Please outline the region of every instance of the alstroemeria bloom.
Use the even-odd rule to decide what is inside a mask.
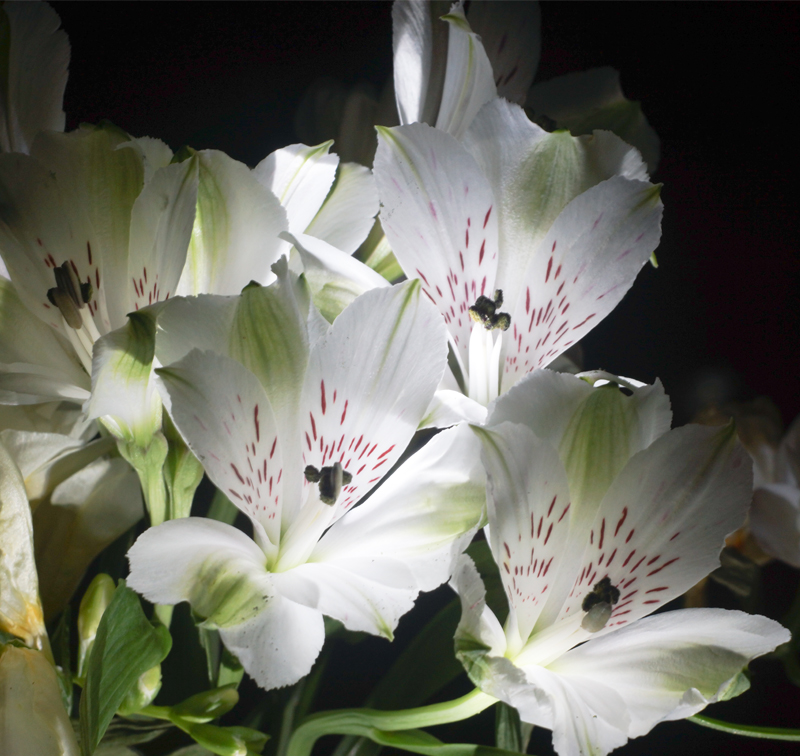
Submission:
[[[483,585],[470,559],[464,558],[452,583],[462,599],[462,618],[456,634],[456,651],[476,686],[517,708],[523,721],[552,729],[554,746],[560,756],[601,755],[648,731],[658,722],[686,717],[730,693],[740,671],[752,659],[789,640],[789,632],[770,619],[717,609],[685,610],[645,617],[681,594],[716,567],[725,536],[743,521],[749,501],[752,477],[750,462],[731,425],[723,428],[692,425],[669,431],[670,407],[660,385],[645,386],[604,374],[586,374],[584,378],[538,370],[498,401],[486,427],[475,429],[483,441],[489,523],[487,536],[510,607],[504,628],[485,603]]]
[[[638,152],[607,131],[576,139],[564,132],[549,134],[528,120],[521,108],[498,99],[484,106],[461,141],[422,123],[381,130],[374,170],[382,203],[381,222],[398,262],[409,277],[421,279],[423,289],[443,314],[450,333],[458,386],[472,402],[451,392],[439,392],[441,403],[450,406],[452,415],[480,421],[486,416],[483,408],[531,370],[546,366],[584,335],[617,305],[659,242],[662,207],[658,187],[651,184]]]
[[[164,144],[152,139],[133,140],[115,127],[85,127],[66,134],[44,132],[38,135],[29,154],[0,154],[0,250],[14,286],[1,280],[4,326],[0,340],[0,397],[7,403],[36,403],[64,399],[83,403],[99,380],[99,367],[108,367],[109,380],[123,392],[96,412],[119,436],[134,438],[145,444],[160,423],[160,406],[145,369],[142,381],[130,381],[124,365],[93,348],[101,337],[128,324],[127,314],[173,294],[182,270],[194,219],[197,185],[197,165],[194,159],[169,165],[172,153]]]
[[[445,368],[446,336],[439,316],[415,282],[365,293],[343,312],[329,329],[314,308],[304,281],[291,275],[284,263],[276,267],[278,281],[270,287],[248,287],[239,298],[205,297],[170,302],[159,317],[160,361],[186,351],[187,341],[217,352],[193,350],[176,363],[158,371],[169,414],[215,484],[251,519],[255,541],[229,525],[201,518],[170,521],[145,532],[131,549],[129,585],[156,603],[171,604],[186,600],[213,627],[259,685],[267,689],[292,684],[309,671],[324,641],[323,614],[340,620],[346,627],[388,637],[420,591],[431,589],[448,578],[454,559],[482,517],[483,500],[479,459],[466,426],[443,433],[407,462],[361,506],[354,506],[378,484],[399,458],[414,433]]]

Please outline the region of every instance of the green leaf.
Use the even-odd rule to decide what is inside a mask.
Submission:
[[[517,753],[524,753],[525,750],[521,728],[521,723],[518,711],[501,700],[495,706],[495,740],[498,748]]]
[[[162,626],[154,627],[145,617],[137,595],[121,581],[101,620],[87,666],[86,684],[81,697],[80,714],[81,747],[83,756],[88,756],[94,752],[120,704],[142,674],[161,662],[169,653],[172,641],[168,629]]]

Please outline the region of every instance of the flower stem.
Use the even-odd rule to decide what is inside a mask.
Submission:
[[[735,735],[762,739],[800,742],[800,729],[791,729],[733,724],[703,716],[697,715],[688,718],[694,723],[705,727]]]
[[[462,697],[451,701],[398,711],[381,711],[370,709],[348,709],[325,712],[308,717],[294,732],[287,748],[286,756],[309,756],[316,740],[322,736],[331,734],[360,736],[370,738],[373,730],[390,731],[408,730],[464,720],[479,713],[496,702],[495,698],[476,689]]]

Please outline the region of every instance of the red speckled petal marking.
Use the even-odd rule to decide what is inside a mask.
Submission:
[[[503,392],[532,369],[544,367],[581,338],[613,309],[631,285],[636,275],[657,245],[660,235],[661,204],[653,185],[616,176],[599,184],[573,199],[558,217],[533,257],[525,275],[525,282],[513,310],[511,327],[504,340]]]
[[[406,447],[427,407],[443,372],[446,355],[445,330],[437,313],[424,296],[417,281],[394,287],[370,291],[360,297],[338,317],[328,334],[314,349],[310,359],[300,419],[300,430],[304,465],[312,465],[320,469],[337,461],[353,476],[351,483],[344,486],[337,502],[339,515],[357,503],[392,467]]]
[[[274,545],[279,542],[282,500],[282,456],[272,409],[262,387],[254,375],[236,361],[213,353],[193,350],[182,361],[158,372],[168,395],[171,415],[176,425],[216,486],[241,510],[262,526]]]
[[[484,446],[484,460],[489,478],[489,517],[491,545],[509,601],[515,612],[521,637],[527,638],[552,590],[563,562],[565,544],[570,524],[570,508],[569,491],[563,466],[556,451],[549,444],[539,441],[524,425],[504,423],[491,431],[480,433]]]
[[[618,627],[649,613],[681,594],[716,567],[725,536],[741,525],[749,503],[750,470],[748,458],[730,428],[711,428],[703,426],[686,426],[668,433],[634,456],[609,488],[588,537],[585,552],[572,590],[561,612],[561,617],[580,611],[583,598],[606,575],[620,591],[620,600],[614,607],[607,629]]]
[[[498,238],[497,213],[491,188],[474,160],[456,139],[421,123],[408,126],[382,130],[374,170],[382,203],[381,222],[394,252],[407,276],[421,280],[424,291],[443,315],[463,363],[467,365],[467,352],[472,324],[468,310],[480,295],[493,296],[497,263]]]

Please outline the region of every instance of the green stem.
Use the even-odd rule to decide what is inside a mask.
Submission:
[[[387,731],[409,730],[464,720],[479,713],[496,702],[495,698],[476,689],[466,695],[452,701],[399,711],[381,711],[370,709],[350,709],[325,712],[310,716],[294,731],[285,756],[309,756],[317,739],[327,734],[355,735],[369,738],[374,730]]]
[[[780,728],[733,724],[703,716],[697,715],[688,718],[694,723],[705,727],[735,735],[762,739],[800,742],[800,730]]]

